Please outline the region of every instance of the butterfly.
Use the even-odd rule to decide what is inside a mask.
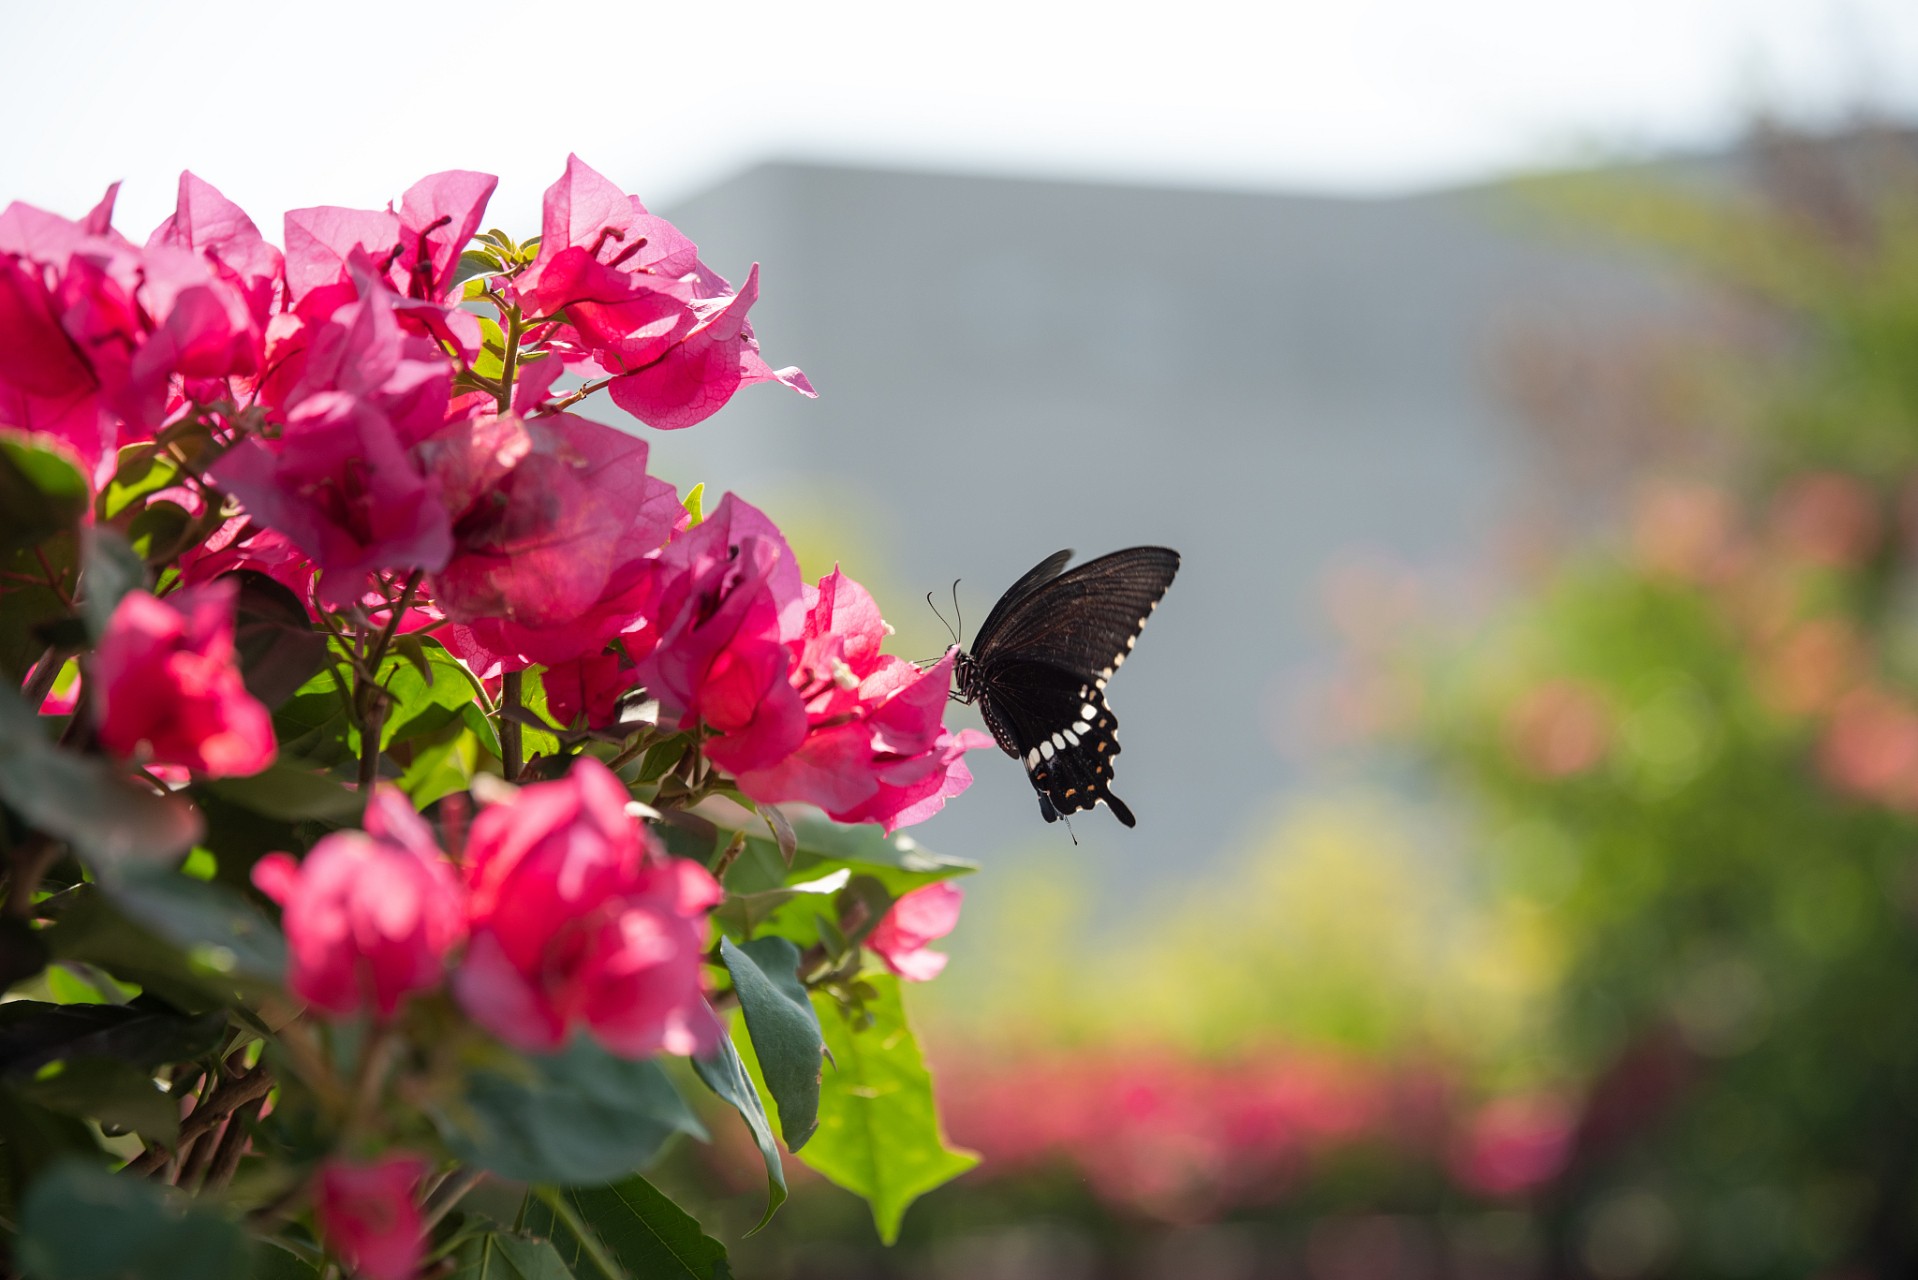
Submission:
[[[954,644],[956,699],[967,704],[977,701],[987,725],[1002,750],[1022,762],[1038,796],[1042,815],[1048,823],[1104,801],[1125,827],[1137,826],[1133,812],[1109,790],[1117,753],[1116,718],[1106,700],[1106,685],[1123,663],[1180,566],[1180,555],[1168,548],[1146,546],[1116,552],[1065,571],[1073,553],[1068,549],[1052,554],[1017,581],[999,600],[975,635],[971,654]]]

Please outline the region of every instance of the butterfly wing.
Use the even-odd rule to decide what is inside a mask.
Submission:
[[[1139,547],[1116,552],[1034,583],[1033,579],[1061,558],[1055,555],[1033,570],[1003,598],[975,639],[973,660],[988,670],[1000,659],[1043,660],[1090,679],[1108,679],[1124,660],[1149,617],[1175,577],[1180,561],[1178,553],[1163,547]]]
[[[1009,616],[1018,604],[1042,585],[1060,575],[1073,554],[1070,548],[1053,553],[1025,574],[1002,595],[975,634],[974,650],[982,652],[988,648],[1001,623]]]
[[[1040,799],[1045,820],[1091,808],[1102,799],[1128,828],[1137,824],[1129,808],[1108,789],[1114,774],[1113,758],[1121,751],[1116,735],[1116,717],[1094,682],[1050,663],[1013,660],[999,665],[987,676],[980,703],[984,718],[1001,747],[1021,761]]]
[[[1105,685],[1124,659],[1178,570],[1179,554],[1166,548],[1140,547],[1117,552],[1062,573],[1066,552],[1047,559],[1006,593],[976,637],[971,687],[1000,746],[1024,764],[1048,821],[1105,802],[1126,826],[1136,825],[1132,813],[1108,790],[1117,753],[1116,719],[1105,699]]]

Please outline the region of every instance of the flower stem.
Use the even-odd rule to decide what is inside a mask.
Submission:
[[[503,673],[500,704],[499,733],[502,750],[502,770],[507,782],[517,782],[523,767],[523,752],[521,726],[511,713],[521,706],[523,672],[515,671]]]

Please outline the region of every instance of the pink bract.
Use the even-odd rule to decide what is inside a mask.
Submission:
[[[439,987],[446,955],[465,934],[464,892],[451,864],[443,857],[428,826],[398,789],[381,785],[367,805],[364,831],[339,831],[323,837],[300,863],[283,853],[270,854],[256,863],[251,874],[256,887],[283,906],[283,925],[290,953],[288,988],[315,1007],[340,1018],[371,1008],[382,1020],[392,1017],[405,997]]]
[[[772,803],[798,801],[815,804],[839,822],[879,822],[889,831],[927,819],[972,782],[962,756],[968,750],[990,745],[988,736],[969,729],[954,735],[942,724],[953,660],[950,654],[925,672],[908,662],[879,652],[888,629],[869,593],[837,570],[821,583],[797,642],[792,680],[805,704],[810,730],[797,750],[769,765],[739,771],[740,787],[753,799]]]
[[[360,1163],[335,1159],[324,1162],[313,1184],[314,1214],[328,1249],[346,1260],[356,1274],[371,1280],[412,1280],[423,1256],[426,1242],[426,1223],[414,1195],[418,1185],[431,1168],[424,1158],[406,1153],[390,1153],[375,1163]]]
[[[505,654],[553,664],[599,653],[610,639],[639,623],[649,558],[687,518],[673,486],[646,474],[647,445],[611,427],[566,414],[526,420],[511,415],[487,415],[450,424],[421,446],[417,455],[435,480],[455,531],[455,553],[433,580],[433,596],[451,619],[477,630],[475,640]]]
[[[533,1052],[557,1052],[574,1028],[582,1028],[614,1054],[636,1059],[661,1050],[682,1055],[702,1052],[715,1044],[722,1030],[701,992],[700,967],[706,932],[705,914],[723,895],[707,871],[690,861],[668,857],[625,809],[629,797],[617,778],[599,762],[584,757],[563,780],[524,786],[508,801],[488,806],[474,821],[465,846],[471,939],[453,984],[455,994],[473,1020],[515,1048]]]
[[[269,711],[246,691],[234,654],[234,586],[218,582],[177,591],[163,601],[143,591],[130,592],[117,606],[91,660],[89,675],[102,745],[122,758],[185,767],[205,777],[246,776],[271,765],[278,752]]]
[[[677,536],[658,557],[655,616],[659,641],[639,664],[640,680],[662,705],[662,722],[689,727],[701,719],[724,735],[706,744],[707,757],[735,773],[770,767],[791,754],[805,739],[807,724],[805,705],[787,677],[793,658],[786,642],[800,637],[807,604],[793,556],[775,526],[760,512],[728,492],[706,522]]]
[[[926,944],[951,932],[959,920],[964,891],[942,880],[914,890],[900,897],[865,942],[895,974],[912,981],[926,981],[938,976],[948,961],[947,954],[926,950]]]
[[[569,361],[614,376],[610,393],[615,402],[649,425],[666,430],[687,427],[713,414],[742,386],[774,379],[810,397],[816,394],[798,368],[774,371],[762,360],[746,314],[758,296],[756,263],[739,292],[698,259],[696,247],[678,230],[572,155],[564,174],[545,195],[541,248],[535,264],[514,283],[517,294],[537,315],[565,317],[569,324],[557,338]]]

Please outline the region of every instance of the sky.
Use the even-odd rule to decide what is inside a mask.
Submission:
[[[1883,110],[1918,107],[1918,5],[1905,0],[1269,0],[1265,3],[991,0],[949,6],[858,0],[433,5],[409,2],[33,4],[3,0],[13,56],[0,86],[0,194],[78,216],[111,180],[125,179],[118,225],[140,235],[170,210],[179,169],[190,168],[244,206],[274,239],[283,210],[315,204],[381,206],[425,173],[461,166],[500,174],[494,214],[508,228],[536,225],[539,195],[572,151],[663,208],[759,160],[781,158],[1270,190],[1392,192],[1479,179],[1517,169],[1713,144],[1758,107],[1818,121],[1868,102]]]

